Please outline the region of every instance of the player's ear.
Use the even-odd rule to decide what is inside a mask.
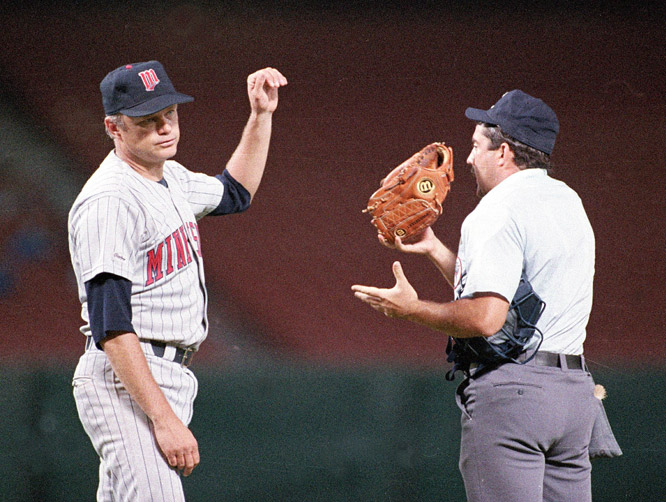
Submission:
[[[124,128],[121,126],[122,116],[108,116],[104,118],[104,123],[107,134],[112,138],[118,138],[120,134],[120,130]]]

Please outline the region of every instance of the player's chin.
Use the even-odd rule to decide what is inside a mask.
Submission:
[[[177,140],[175,142],[157,145],[157,149],[156,154],[163,160],[167,160],[175,156],[177,152]]]

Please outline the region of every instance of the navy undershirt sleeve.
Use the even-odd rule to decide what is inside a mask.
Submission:
[[[243,185],[232,177],[226,168],[221,175],[215,175],[224,185],[224,191],[222,199],[218,207],[209,214],[214,216],[228,214],[244,212],[250,205],[251,199],[251,195]]]
[[[112,331],[135,332],[132,322],[131,298],[131,281],[116,275],[108,273],[101,273],[85,283],[89,320],[94,342],[101,350],[100,341]]]

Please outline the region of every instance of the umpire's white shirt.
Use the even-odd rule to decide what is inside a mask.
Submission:
[[[483,292],[495,292],[511,302],[524,271],[534,290],[546,303],[545,310],[537,325],[545,336],[540,350],[570,354],[582,354],[592,302],[595,250],[594,234],[580,199],[576,193],[564,183],[548,176],[544,169],[527,169],[511,175],[485,195],[462,225],[455,279],[456,299]]]
[[[215,177],[191,172],[175,161],[167,161],[164,166],[164,178],[169,188],[142,177],[112,151],[85,185],[74,203],[69,215],[69,247],[81,302],[84,325],[80,331],[90,336],[85,287],[86,282],[102,272],[114,274],[132,281],[132,323],[140,338],[196,347],[205,339],[207,332],[206,295],[202,253],[197,221],[217,207],[222,199],[224,185]]]

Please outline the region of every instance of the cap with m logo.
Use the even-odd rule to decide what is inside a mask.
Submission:
[[[124,65],[107,74],[100,85],[105,114],[109,115],[122,114],[134,117],[150,115],[170,106],[176,104],[191,102],[194,98],[176,91],[161,63],[157,61],[149,61]]]
[[[151,68],[138,74],[142,80],[145,87],[146,91],[154,91],[155,87],[160,81],[154,69]]]

